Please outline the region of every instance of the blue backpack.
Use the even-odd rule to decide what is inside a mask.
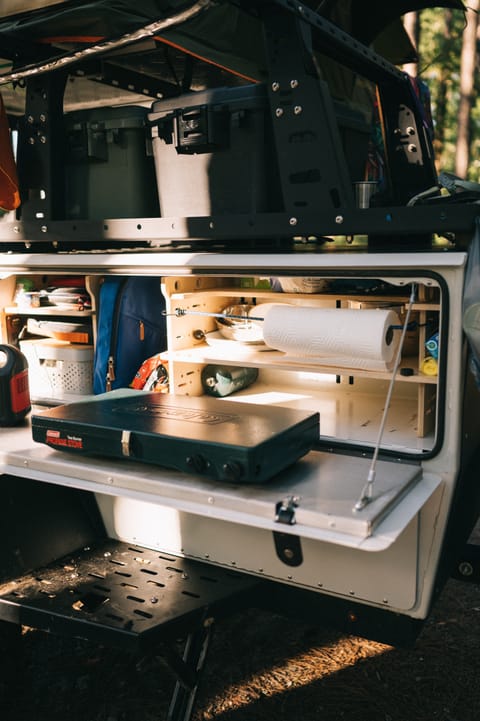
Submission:
[[[151,277],[106,277],[100,287],[97,330],[97,341],[95,346],[93,389],[96,395],[113,389],[129,387],[138,369],[146,358],[167,349],[166,330],[166,319],[162,312],[165,308],[165,300],[161,291],[159,278]]]

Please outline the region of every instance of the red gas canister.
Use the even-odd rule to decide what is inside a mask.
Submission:
[[[5,344],[0,346],[0,426],[13,426],[22,420],[31,409],[28,376],[28,364],[26,358],[15,346]]]

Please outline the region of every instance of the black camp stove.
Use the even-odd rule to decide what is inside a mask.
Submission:
[[[261,483],[267,481],[311,450],[319,439],[319,413],[224,400],[205,396],[197,397],[181,396],[119,389],[92,399],[57,407],[32,416],[32,431],[34,440],[56,449],[78,454],[105,456],[141,461],[209,477],[221,481],[241,483]]]

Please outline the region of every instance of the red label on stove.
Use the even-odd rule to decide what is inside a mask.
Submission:
[[[62,436],[60,431],[52,429],[48,429],[46,432],[46,441],[49,445],[61,448],[66,448],[83,450],[83,440],[81,437],[69,435]]]

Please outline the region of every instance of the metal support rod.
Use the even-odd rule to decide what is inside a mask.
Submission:
[[[180,317],[187,315],[210,317],[237,319],[247,321],[265,321],[264,317],[248,316],[232,314],[212,312],[192,311],[182,308],[175,308],[175,313],[169,313],[166,311],[162,311],[162,315]]]
[[[406,334],[409,324],[410,316],[413,305],[415,299],[416,287],[415,283],[412,283],[411,293],[403,326],[400,340],[390,381],[382,417],[371,463],[366,482],[359,499],[354,506],[354,511],[361,511],[370,503],[373,497],[373,486],[376,476],[376,467],[380,446],[383,436],[386,421],[389,409],[397,372],[401,361],[403,347]]]

